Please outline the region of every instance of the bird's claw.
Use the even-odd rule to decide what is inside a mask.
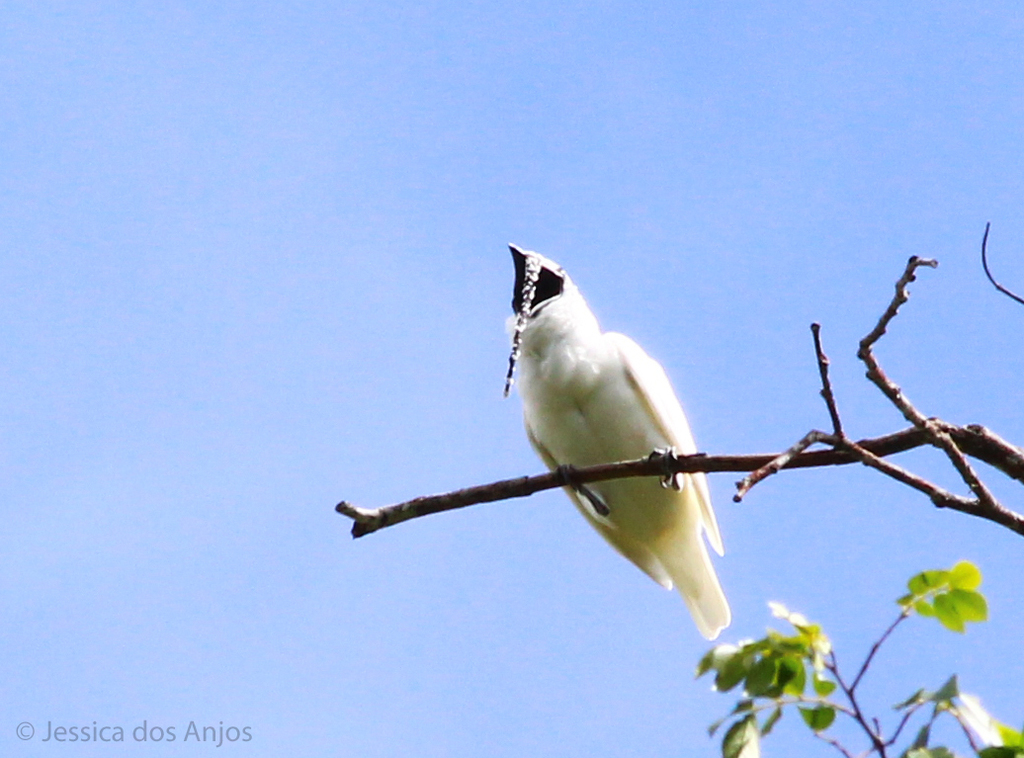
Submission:
[[[679,472],[675,471],[673,464],[679,460],[673,447],[667,447],[665,448],[657,448],[651,453],[648,459],[651,460],[660,459],[662,466],[662,474],[660,482],[662,487],[675,489],[677,492],[682,489]]]
[[[610,509],[604,501],[599,498],[596,494],[584,485],[579,485],[576,490],[585,497],[594,509],[597,514],[603,517],[610,516]]]

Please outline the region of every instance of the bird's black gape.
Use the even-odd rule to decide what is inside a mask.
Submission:
[[[512,303],[513,311],[516,315],[512,343],[512,347],[503,395],[507,397],[511,388],[516,364],[520,354],[522,337],[528,321],[535,311],[562,293],[564,285],[564,275],[560,269],[556,271],[545,267],[540,256],[523,252],[511,243],[509,247],[513,257],[515,269],[515,283]]]
[[[542,266],[536,282],[533,299],[529,310],[535,309],[545,302],[554,298],[562,293],[564,286],[564,278],[562,273]],[[515,282],[512,303],[512,311],[518,315],[523,309],[523,292],[527,285],[526,266],[526,255],[516,247],[510,245],[515,267]]]

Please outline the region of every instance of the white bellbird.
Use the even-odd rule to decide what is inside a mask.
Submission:
[[[662,367],[624,334],[604,333],[575,285],[560,266],[544,256],[510,245],[515,267],[513,345],[506,385],[507,395],[517,363],[526,432],[533,447],[551,471],[565,465],[580,467],[636,459],[658,450],[691,455],[697,451],[686,417]],[[724,552],[704,473],[676,474],[664,483],[650,477],[618,479],[565,489],[584,517],[613,547],[663,587],[679,590],[702,636],[712,640],[730,623],[731,613],[704,543],[703,534],[720,556]]]

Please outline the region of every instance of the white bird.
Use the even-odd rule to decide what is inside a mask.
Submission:
[[[544,256],[510,245],[516,271],[512,317],[513,346],[506,386],[506,395],[518,362],[518,387],[523,403],[526,432],[534,449],[552,471],[565,464],[579,467],[641,458],[657,450],[671,449],[680,455],[698,452],[686,417],[662,367],[624,334],[604,333],[575,285],[560,266]],[[588,522],[618,551],[666,589],[678,588],[702,636],[713,640],[731,621],[730,609],[712,565],[702,534],[720,556],[724,552],[704,473],[676,474],[668,487],[652,477],[630,478],[594,483],[565,490]]]

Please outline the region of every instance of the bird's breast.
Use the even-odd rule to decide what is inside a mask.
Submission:
[[[638,458],[668,444],[649,415],[649,407],[639,396],[616,352],[602,345],[548,350],[544,356],[525,356],[520,390],[523,395],[526,420],[536,437],[560,464],[565,463],[581,466]]]

